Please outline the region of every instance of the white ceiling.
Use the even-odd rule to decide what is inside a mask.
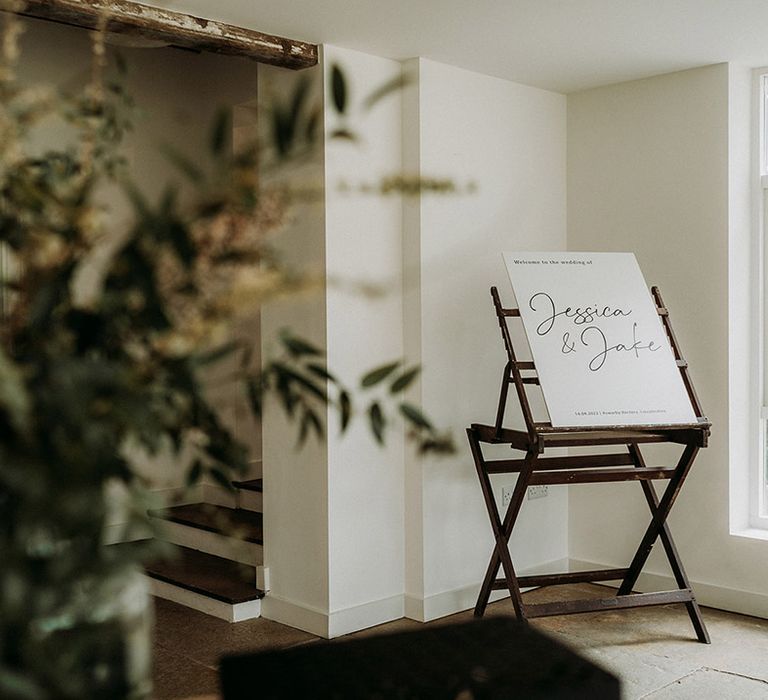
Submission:
[[[718,62],[735,61],[757,66],[768,64],[768,0],[140,0],[145,3],[314,43],[329,43],[385,57],[400,59],[419,56],[562,93]]]

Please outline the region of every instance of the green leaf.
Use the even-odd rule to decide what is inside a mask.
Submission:
[[[456,453],[456,449],[451,434],[434,437],[427,437],[419,442],[418,451],[421,455],[430,454],[443,455]]]
[[[324,366],[314,363],[309,363],[306,367],[308,371],[309,371],[318,376],[334,383],[338,383],[336,379],[331,373],[330,374]]]
[[[342,390],[339,395],[339,404],[341,428],[341,432],[344,433],[350,423],[352,411],[352,404],[350,396],[348,392],[344,390]]]
[[[397,378],[392,384],[390,388],[391,393],[394,394],[404,390],[411,384],[421,371],[421,366],[416,366],[406,371]]]
[[[273,366],[278,375],[280,380],[291,382],[291,381],[308,391],[324,403],[328,403],[328,396],[325,390],[317,386],[310,380],[295,370],[279,362],[274,362]]]
[[[307,411],[302,416],[299,427],[299,431],[297,439],[297,447],[303,446],[306,441],[308,434],[309,424],[309,420],[307,416]]]
[[[292,121],[292,127],[295,133],[295,127],[299,120],[304,104],[309,93],[310,83],[306,75],[302,75],[296,85],[292,98],[290,109],[290,113]]]
[[[317,414],[310,407],[305,407],[300,423],[299,433],[297,442],[299,447],[305,443],[310,428],[314,431],[318,439],[322,440],[324,436],[324,428],[322,422]]]
[[[401,365],[400,361],[396,361],[379,367],[367,373],[361,380],[361,386],[365,388],[372,387],[385,379],[396,369]]]
[[[243,351],[241,356],[239,365],[241,369],[246,370],[250,368],[253,357],[254,346],[249,343],[243,343]]]
[[[313,110],[307,120],[304,131],[305,131],[305,138],[308,144],[312,144],[316,141],[321,119],[321,111],[319,108]]]
[[[407,402],[402,402],[399,407],[401,414],[411,423],[418,427],[432,431],[433,427],[431,423],[424,415],[421,409]]]
[[[286,156],[290,150],[293,142],[294,127],[289,113],[276,106],[272,112],[272,140],[279,156]]]
[[[291,355],[298,357],[308,355],[322,355],[323,352],[307,341],[294,336],[285,331],[281,333],[281,341]]]
[[[226,490],[234,492],[235,488],[227,474],[219,468],[214,467],[209,469],[209,473],[216,483]]]
[[[378,443],[384,445],[384,437],[385,419],[381,407],[378,402],[373,402],[369,408],[368,413],[370,425],[372,431]]]
[[[192,239],[186,226],[178,221],[170,221],[166,227],[166,236],[170,241],[180,261],[189,269],[193,266],[197,251]]]
[[[382,84],[368,95],[363,102],[363,108],[368,111],[384,98],[392,93],[400,90],[412,82],[412,75],[403,73]]]
[[[347,101],[347,91],[346,80],[343,73],[338,64],[333,64],[331,71],[331,84],[333,103],[339,114],[344,114],[346,109]]]
[[[261,379],[257,377],[249,377],[246,381],[246,390],[251,409],[255,417],[260,417],[262,413],[262,396],[263,392]]]
[[[202,475],[203,469],[203,465],[200,460],[196,460],[188,472],[186,478],[186,484],[188,488],[196,484],[200,479]]]
[[[330,134],[330,138],[335,139],[345,140],[349,141],[354,142],[358,140],[357,136],[351,131],[345,128],[338,128],[333,130]]]
[[[310,81],[303,75],[294,89],[290,105],[286,107],[279,105],[275,105],[272,111],[272,135],[275,148],[280,156],[288,155],[294,144],[297,134],[297,126],[303,110],[303,106],[309,93]],[[305,131],[305,137],[309,140],[314,137],[312,130],[316,129],[319,118],[319,113],[317,117],[310,116],[310,120]],[[315,126],[312,126],[312,121],[315,121]]]
[[[275,390],[282,404],[284,411],[289,417],[293,416],[296,405],[298,402],[298,397],[294,391],[294,387],[286,376],[275,371],[276,381]]]
[[[307,420],[311,428],[313,428],[318,438],[322,440],[324,436],[324,428],[322,422],[317,414],[311,409],[307,408],[304,414],[304,416]]]
[[[228,109],[221,109],[216,116],[211,133],[210,142],[211,153],[215,156],[221,155],[228,142],[228,137],[231,131],[231,117]]]

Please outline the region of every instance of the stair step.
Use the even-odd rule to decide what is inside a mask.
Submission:
[[[263,492],[263,478],[254,479],[242,481],[232,481],[233,485],[238,489],[259,492]]]
[[[217,600],[233,605],[260,599],[264,597],[264,592],[256,587],[256,568],[184,547],[176,547],[176,555],[172,558],[163,558],[152,561],[145,565],[146,573],[150,577]]]
[[[243,509],[236,509],[201,503],[177,506],[158,510],[148,511],[151,516],[206,531],[238,539],[257,544],[263,544],[263,518],[261,513]]]

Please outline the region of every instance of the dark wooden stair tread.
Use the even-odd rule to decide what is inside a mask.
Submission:
[[[241,509],[234,509],[202,503],[176,506],[159,510],[151,510],[149,515],[172,522],[194,527],[206,531],[233,537],[257,544],[263,544],[263,518],[262,513]]]
[[[232,482],[235,487],[242,490],[246,490],[258,492],[263,492],[263,481],[262,477],[257,479],[254,479],[242,481],[234,481]]]
[[[256,587],[256,571],[253,567],[184,547],[175,547],[175,555],[171,558],[159,558],[145,565],[146,572],[150,577],[229,604],[236,604],[256,600],[264,597],[264,592]]]

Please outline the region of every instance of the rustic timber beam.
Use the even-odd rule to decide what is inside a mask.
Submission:
[[[131,35],[183,48],[251,58],[260,62],[295,69],[310,67],[318,63],[317,45],[275,36],[240,27],[154,7],[126,0],[26,0],[24,9],[19,14],[90,29],[98,28],[106,14],[108,32]]]

